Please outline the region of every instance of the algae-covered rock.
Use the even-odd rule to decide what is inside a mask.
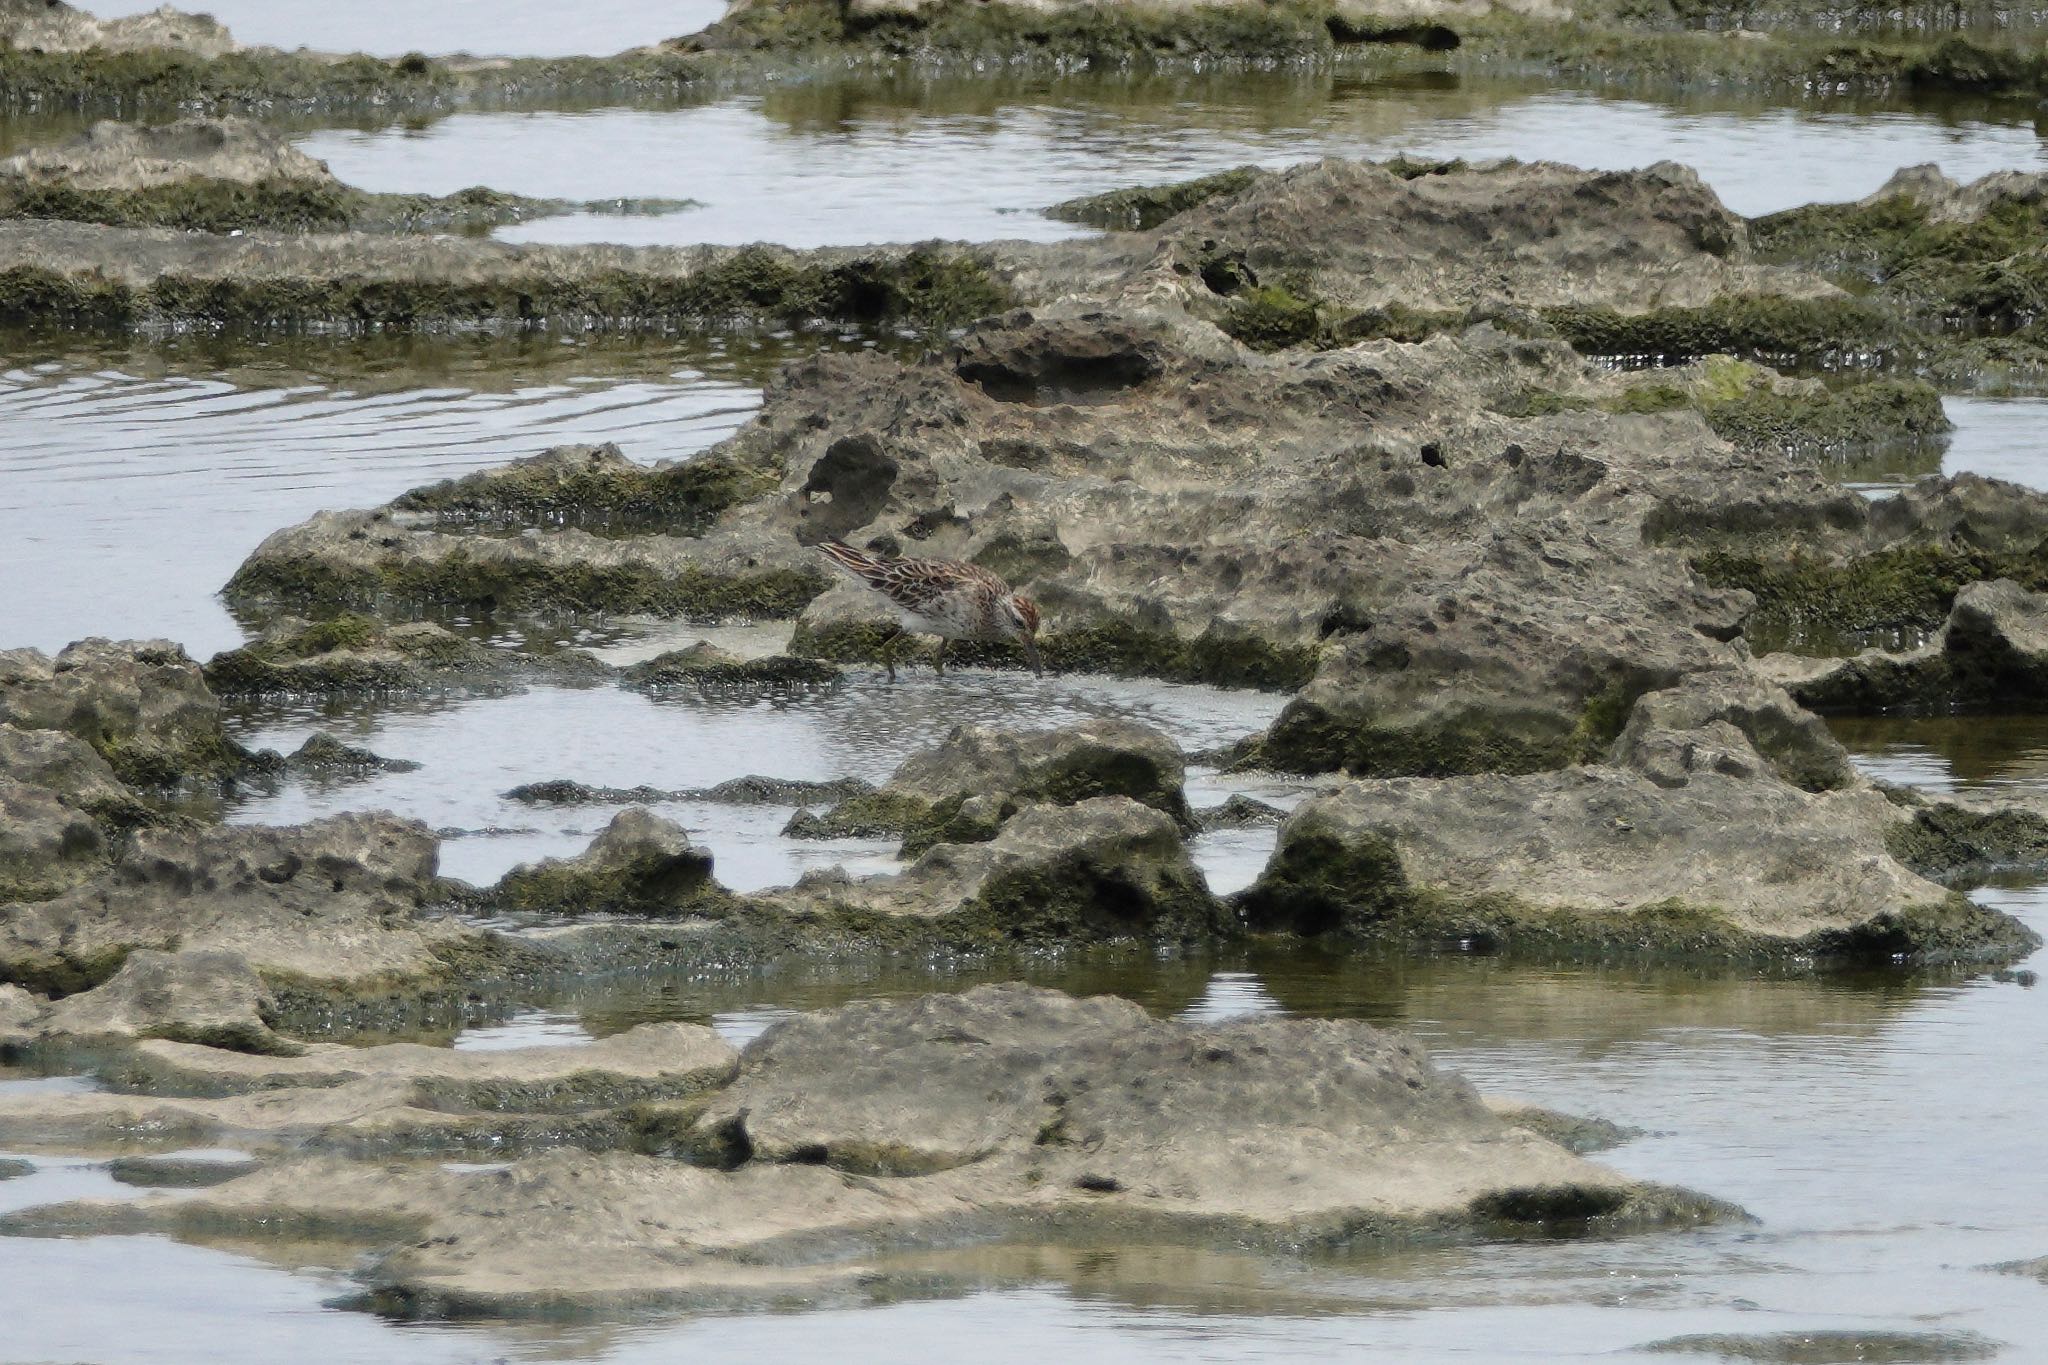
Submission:
[[[821,660],[783,655],[747,658],[704,641],[680,649],[669,651],[623,670],[624,685],[648,691],[687,685],[700,688],[758,687],[781,688],[829,686],[841,680],[842,670]]]
[[[488,895],[492,902],[509,908],[572,914],[603,912],[672,915],[722,906],[730,896],[712,877],[713,855],[694,845],[681,827],[638,806],[618,813],[584,853],[569,859],[552,859],[513,868]]]
[[[394,509],[424,515],[440,525],[515,526],[569,525],[617,530],[644,529],[683,535],[701,529],[729,506],[766,493],[775,485],[774,471],[716,455],[645,466],[629,460],[616,444],[558,446],[539,455],[411,491],[393,502]]]
[[[853,878],[840,869],[811,873],[787,891],[765,894],[760,903],[784,914],[885,937],[983,944],[1007,941],[1196,940],[1229,931],[1230,921],[1187,854],[1178,824],[1168,815],[1123,796],[1105,796],[1069,805],[1033,805],[1003,823],[991,840],[933,845],[902,873]]]
[[[127,787],[93,748],[66,731],[26,730],[0,722],[0,901],[42,899],[59,893],[103,871],[122,831],[160,818]]]
[[[1282,826],[1274,859],[1240,903],[1254,929],[1415,941],[1472,942],[1533,953],[1572,956],[1625,952],[1713,957],[1813,956],[1927,960],[2005,959],[2030,949],[2036,938],[2010,917],[1972,904],[1913,873],[1890,853],[1886,835],[1900,817],[1880,793],[1865,789],[1810,794],[1777,779],[1734,725],[1718,721],[1700,732],[1700,744],[1734,759],[1652,777],[1624,768],[1582,767],[1532,775],[1362,781],[1304,803]]]
[[[10,0],[0,8],[0,37],[11,48],[57,52],[152,49],[173,50],[202,57],[218,57],[238,49],[227,28],[207,15],[178,11],[167,4],[145,13],[104,20],[60,0]]]
[[[1946,624],[1926,646],[1902,651],[1868,650],[1846,658],[1803,659],[1779,655],[1768,656],[1761,665],[1804,703],[1823,711],[1940,710],[1958,706],[1993,706],[2009,710],[2033,710],[2048,705],[2048,596],[2005,579],[1968,583],[1957,589]]]
[[[71,734],[97,750],[120,780],[140,785],[164,785],[191,778],[203,779],[229,777],[241,767],[247,755],[222,729],[218,699],[208,688],[200,670],[180,646],[168,641],[114,642],[96,638],[74,643],[52,659],[36,650],[0,651],[0,720],[22,730],[55,730]]]
[[[296,826],[149,829],[137,833],[106,875],[51,900],[15,907],[0,923],[0,977],[70,992],[110,979],[135,949],[187,952],[217,950],[241,954],[264,979],[338,990],[441,979],[447,971],[435,948],[461,931],[421,921],[419,911],[442,894],[436,871],[439,844],[424,826],[388,815],[351,813]]]
[[[419,770],[420,764],[409,760],[384,758],[365,748],[349,745],[322,730],[312,735],[284,761],[287,770],[297,773],[332,778],[364,777],[379,772],[406,772]]]
[[[61,999],[40,1022],[44,1037],[68,1040],[161,1038],[250,1053],[290,1053],[297,1048],[271,1030],[277,1002],[245,957],[230,951],[165,952],[138,948],[127,955],[115,976],[93,989]]]
[[[940,842],[969,842],[990,837],[1015,811],[1034,804],[1069,805],[1098,796],[1123,796],[1161,810],[1187,830],[1194,825],[1184,797],[1185,763],[1178,746],[1167,736],[1133,721],[1097,719],[1053,730],[1018,734],[981,727],[958,727],[937,747],[911,755],[880,789],[851,797],[818,817],[801,812],[784,833],[819,838],[901,835],[906,857]]]
[[[254,643],[215,656],[204,666],[208,684],[221,696],[382,694],[458,689],[490,689],[511,686],[525,676],[577,681],[603,677],[610,671],[585,651],[567,650],[541,655],[493,649],[428,621],[387,624],[360,613],[345,613],[315,623],[288,617],[273,621]]]

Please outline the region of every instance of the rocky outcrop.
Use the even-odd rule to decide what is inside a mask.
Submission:
[[[703,641],[681,649],[669,651],[623,670],[623,685],[652,692],[675,687],[712,688],[821,688],[838,683],[843,676],[840,669],[820,660],[782,655],[748,658]]]
[[[464,932],[449,924],[424,921],[419,912],[442,895],[436,872],[438,842],[422,825],[383,814],[347,814],[292,827],[157,828],[138,832],[106,875],[53,899],[11,907],[0,919],[0,977],[68,992],[105,982],[138,948],[187,953],[212,950],[238,953],[267,981],[342,991],[444,978],[448,968],[435,949],[462,940]]]
[[[379,1251],[364,1304],[422,1315],[618,1310],[634,1306],[756,1303],[797,1292],[816,1303],[857,1282],[875,1288],[878,1254],[960,1242],[1080,1238],[1297,1250],[1379,1239],[1587,1233],[1695,1223],[1739,1214],[1705,1197],[1643,1184],[1592,1164],[1494,1113],[1464,1081],[1438,1073],[1415,1042],[1356,1022],[1262,1019],[1208,1027],[1154,1020],[1129,1003],[1006,985],[917,1000],[860,1004],[783,1023],[749,1046],[733,1084],[663,1127],[675,1149],[725,1169],[648,1156],[553,1152],[474,1176],[433,1166],[301,1159],[175,1201],[79,1203],[8,1219],[8,1230],[112,1231],[265,1228],[301,1230]]]
[[[230,1143],[260,1152],[335,1151],[369,1158],[473,1152],[501,1155],[566,1145],[608,1150],[634,1141],[633,1106],[661,1102],[685,1104],[731,1078],[735,1053],[706,1027],[678,1023],[645,1024],[581,1048],[552,1047],[469,1052],[411,1044],[357,1047],[331,1043],[310,1043],[289,1056],[261,1056],[186,1043],[148,1040],[105,1054],[92,1064],[109,1089],[0,1096],[0,1137],[11,1143],[70,1145],[141,1141],[169,1147]]]
[[[1168,814],[1185,830],[1194,826],[1184,795],[1185,763],[1179,747],[1166,735],[1142,725],[1115,719],[1097,719],[1054,730],[1016,734],[980,727],[957,727],[940,746],[911,755],[878,790],[853,796],[820,815],[800,811],[783,833],[806,838],[902,836],[904,857],[938,844],[988,840],[1017,811],[1033,804],[1069,805],[1100,796],[1124,796]]]
[[[72,644],[53,659],[33,649],[0,652],[0,721],[22,730],[52,730],[68,733],[96,749],[122,781],[142,785],[164,785],[190,778],[229,777],[241,767],[247,755],[222,729],[218,699],[208,690],[200,669],[179,646],[168,641],[120,642],[91,639]]]
[[[695,801],[742,805],[804,806],[811,803],[842,801],[874,791],[873,785],[859,779],[846,778],[817,781],[748,775],[704,788],[668,790],[644,786],[633,788],[594,787],[571,779],[553,779],[520,785],[503,793],[505,799],[535,805],[645,805],[666,802]]]
[[[193,180],[254,184],[269,181],[289,181],[316,186],[338,185],[324,163],[305,155],[284,138],[254,122],[238,118],[216,119],[188,118],[160,125],[100,121],[72,140],[29,148],[0,161],[0,191],[31,185],[62,185],[78,191],[137,191]]]
[[[1017,941],[1037,943],[1115,940],[1200,940],[1229,930],[1230,920],[1193,864],[1173,818],[1124,796],[1103,796],[1068,805],[1033,805],[1005,822],[990,841],[932,846],[902,873],[853,878],[838,868],[808,874],[791,889],[759,897],[757,908],[864,936],[984,946]]]
[[[12,48],[52,52],[82,52],[94,49],[125,51],[144,49],[172,50],[200,57],[217,57],[239,49],[226,28],[209,16],[178,11],[167,4],[146,13],[104,20],[59,0],[7,0],[0,8],[0,37]]]
[[[1530,775],[1360,781],[1304,803],[1283,823],[1273,861],[1240,900],[1249,925],[1257,930],[1487,946],[1558,957],[1627,953],[1736,957],[1798,956],[1926,961],[2004,959],[2026,952],[2039,941],[2012,917],[1976,905],[1910,871],[1892,852],[1904,816],[1883,795],[1862,785],[1811,793],[1784,781],[1733,720],[1711,719],[1690,733],[1658,728],[1687,702],[1649,699],[1617,750],[1622,766],[1576,767]]]
[[[685,829],[643,808],[633,807],[618,813],[584,853],[569,859],[553,859],[514,868],[485,896],[491,905],[556,914],[620,913],[670,916],[723,908],[731,895],[714,880],[712,854],[692,844]]]
[[[103,871],[123,830],[158,818],[115,775],[95,750],[69,733],[52,730],[25,730],[0,722],[0,901],[42,899],[59,893]]]
[[[229,951],[167,952],[139,948],[127,954],[118,972],[104,984],[58,1001],[38,1023],[44,1039],[72,1042],[160,1038],[249,1053],[291,1053],[297,1048],[272,1031],[277,1001],[244,957]]]
[[[605,678],[611,671],[584,650],[564,650],[542,655],[494,649],[429,622],[383,623],[361,614],[347,613],[314,623],[288,617],[273,622],[249,645],[214,656],[204,667],[207,684],[220,696],[341,695],[503,690],[532,677],[574,682]]]
[[[1802,703],[1822,711],[1865,712],[1901,709],[1938,710],[1959,706],[1994,706],[2005,709],[2034,710],[2048,704],[2048,596],[2001,579],[1967,584],[1957,592],[1946,623],[1927,646],[1905,651],[1867,650],[1848,658],[1806,658],[1773,654],[1761,661],[1761,668],[1781,681]]]
[[[420,764],[410,760],[384,758],[365,748],[349,745],[323,730],[308,737],[298,749],[284,759],[285,770],[299,775],[342,780],[365,777],[382,772],[406,772],[419,770]]]
[[[1611,754],[1614,764],[1642,772],[1661,786],[1684,786],[1690,772],[1716,766],[1717,761],[1703,761],[1701,754],[1712,751],[1739,765],[1745,760],[1736,742],[1717,743],[1711,734],[1703,746],[1698,732],[1725,725],[1733,728],[1782,781],[1811,792],[1833,791],[1856,785],[1859,780],[1846,750],[1820,717],[1797,704],[1787,692],[1744,670],[1690,674],[1680,686],[1646,694],[1637,701]],[[1731,768],[1732,775],[1751,775]]]

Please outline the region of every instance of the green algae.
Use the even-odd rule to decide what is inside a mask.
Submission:
[[[941,330],[1009,307],[1014,297],[978,253],[920,248],[828,263],[769,247],[747,247],[719,254],[692,274],[655,274],[614,267],[575,275],[510,267],[492,278],[457,280],[429,276],[376,278],[348,271],[318,276],[261,275],[194,277],[168,271],[138,285],[93,272],[67,273],[29,265],[0,271],[0,323],[115,331],[169,323],[253,331],[293,331],[313,327],[368,331],[507,326],[531,331],[656,330],[723,322],[799,324],[821,321],[898,324]]]
[[[408,491],[391,504],[398,510],[431,514],[444,523],[461,525],[574,526],[657,530],[678,535],[698,534],[727,509],[774,491],[779,481],[776,468],[732,455],[715,454],[650,468],[617,460],[584,462],[568,469],[552,463],[525,461]]]
[[[1704,580],[1716,586],[1743,588],[1757,596],[1757,608],[1744,627],[1751,634],[1779,631],[1795,634],[1816,628],[1839,633],[1908,629],[1932,631],[1945,621],[1958,591],[1969,583],[2007,577],[2036,592],[2048,587],[2048,541],[2027,550],[2004,552],[1936,545],[1904,545],[1847,558],[1794,555],[1766,558],[1721,549],[1697,553],[1691,561]]]
[[[1155,228],[1169,219],[1220,196],[1236,193],[1249,186],[1259,173],[1258,167],[1244,166],[1185,181],[1159,185],[1127,188],[1065,201],[1046,209],[1046,216],[1109,230],[1136,231]]]
[[[1606,306],[1572,305],[1542,309],[1542,318],[1580,352],[1599,356],[1692,359],[1720,353],[1777,363],[1835,367],[1876,363],[1883,359],[1915,360],[1924,348],[1925,342],[1890,311],[1868,301],[1842,297],[1792,298],[1775,295],[1733,295],[1700,306],[1663,308],[1630,315]]]

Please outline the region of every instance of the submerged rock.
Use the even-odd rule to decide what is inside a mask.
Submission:
[[[712,876],[713,855],[691,843],[686,830],[638,806],[618,813],[584,853],[569,859],[551,859],[514,868],[484,897],[493,905],[516,909],[574,914],[603,912],[673,915],[723,908],[731,896]]]
[[[274,623],[252,644],[216,655],[205,667],[207,683],[223,696],[415,693],[455,688],[499,689],[533,676],[581,682],[607,676],[610,670],[585,651],[567,650],[540,655],[494,649],[425,621],[387,625],[364,615],[350,613],[313,623],[287,617]]]
[[[386,813],[340,815],[298,826],[155,829],[138,832],[105,876],[53,899],[14,907],[0,921],[0,977],[66,991],[85,989],[109,979],[138,948],[182,952],[217,950],[239,954],[267,980],[342,991],[444,977],[448,968],[435,949],[464,937],[455,926],[423,922],[418,912],[443,894],[436,873],[438,843],[424,826]]]
[[[208,688],[200,669],[178,645],[167,641],[113,642],[96,638],[74,643],[52,659],[36,650],[0,651],[0,720],[23,730],[54,730],[69,733],[94,748],[122,781],[142,785],[165,785],[189,778],[223,778],[238,772],[247,755],[222,729],[218,699]]]
[[[1185,830],[1195,826],[1184,797],[1185,763],[1178,746],[1168,736],[1140,724],[1116,719],[1094,719],[1058,729],[1017,734],[980,727],[957,727],[939,746],[908,757],[880,789],[850,797],[822,815],[800,812],[783,831],[787,835],[809,838],[902,836],[904,857],[938,844],[990,839],[1015,812],[1035,804],[1071,805],[1098,796],[1123,796],[1165,812]]]
[[[747,658],[702,641],[682,649],[670,651],[624,670],[624,684],[638,689],[653,690],[679,686],[708,687],[826,687],[841,681],[842,670],[820,660],[783,655]]]
[[[331,777],[360,777],[379,772],[416,772],[421,765],[414,761],[384,758],[365,748],[348,745],[327,732],[321,731],[314,734],[284,760],[287,770],[297,773]]]
[[[432,1166],[316,1159],[283,1163],[178,1201],[77,1203],[7,1219],[9,1231],[301,1230],[378,1251],[363,1306],[415,1316],[609,1310],[651,1305],[756,1304],[800,1294],[811,1303],[887,1274],[874,1258],[908,1249],[1049,1236],[1290,1250],[1340,1248],[1375,1239],[1602,1233],[1741,1216],[1708,1198],[1628,1180],[1501,1119],[1463,1081],[1437,1073],[1416,1043],[1357,1022],[1267,1019],[1202,1026],[1150,1019],[1134,1005],[1013,985],[908,1001],[863,1003],[782,1023],[748,1047],[734,1083],[670,1129],[681,1149],[728,1170],[645,1156],[554,1151],[471,1176]]]
[[[1724,1360],[1750,1361],[1765,1365],[1852,1365],[1858,1362],[1892,1362],[1896,1365],[1933,1365],[1994,1359],[2006,1351],[2004,1344],[1970,1331],[1942,1332],[1822,1330],[1751,1334],[1711,1333],[1666,1338],[1637,1348],[1652,1353],[1708,1355]]]
[[[505,799],[530,804],[553,805],[646,805],[664,802],[698,801],[744,805],[803,805],[823,801],[841,801],[874,792],[874,785],[859,779],[845,778],[817,781],[748,775],[708,787],[669,791],[646,786],[631,788],[594,787],[571,779],[553,779],[521,785],[503,793]]]

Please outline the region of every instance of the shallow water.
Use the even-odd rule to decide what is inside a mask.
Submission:
[[[2028,107],[1877,111],[1855,103],[1663,102],[1548,89],[1513,80],[1404,75],[1397,77],[1270,72],[1209,76],[947,80],[821,79],[684,108],[463,114],[421,126],[313,133],[299,143],[346,181],[370,190],[447,193],[481,182],[501,190],[582,201],[635,195],[693,199],[702,207],[651,218],[568,215],[503,229],[510,241],[775,242],[801,247],[948,238],[1052,240],[1086,230],[1043,217],[1042,208],[1078,195],[1190,177],[1248,163],[1276,166],[1328,156],[1516,157],[1619,170],[1671,159],[1693,166],[1734,211],[1750,214],[1871,194],[1897,167],[1933,161],[1958,178],[2048,165]]]
[[[1190,749],[1210,748],[1263,728],[1284,702],[1284,696],[1086,676],[1033,679],[1013,672],[955,669],[941,679],[908,667],[892,686],[877,671],[857,670],[839,690],[788,695],[708,695],[687,689],[654,697],[613,687],[536,687],[513,697],[247,710],[236,729],[246,743],[289,751],[318,726],[390,758],[412,759],[421,769],[350,783],[296,782],[239,803],[230,818],[249,823],[289,823],[352,809],[387,808],[457,834],[443,845],[443,872],[478,884],[494,881],[517,862],[580,852],[616,808],[533,806],[504,800],[501,793],[522,784],[565,777],[596,786],[694,790],[746,775],[808,780],[854,777],[882,782],[909,751],[935,744],[961,723],[1041,728],[1105,714],[1158,725]],[[719,880],[741,891],[789,883],[807,869],[843,864],[859,872],[894,868],[894,840],[797,841],[777,837],[795,808],[677,800],[652,807],[683,825],[714,854]],[[1196,841],[1197,856],[1222,890],[1245,885],[1271,850],[1274,830],[1225,831]],[[1213,806],[1238,790],[1279,803],[1299,798],[1304,784],[1233,777],[1191,783],[1193,804]]]
[[[1827,467],[1844,482],[1874,496],[1886,496],[1926,475],[1974,473],[2048,491],[2048,401],[2038,397],[1949,396],[1942,401],[1953,428],[1946,440],[1895,446],[1831,463]]]
[[[13,351],[0,379],[0,640],[52,650],[86,635],[177,639],[201,659],[244,638],[214,595],[263,536],[323,509],[377,505],[410,488],[572,441],[618,441],[630,457],[646,463],[693,454],[722,438],[759,408],[760,386],[792,349],[816,350],[819,338],[737,337],[594,345],[549,339],[186,344],[168,349]]]

